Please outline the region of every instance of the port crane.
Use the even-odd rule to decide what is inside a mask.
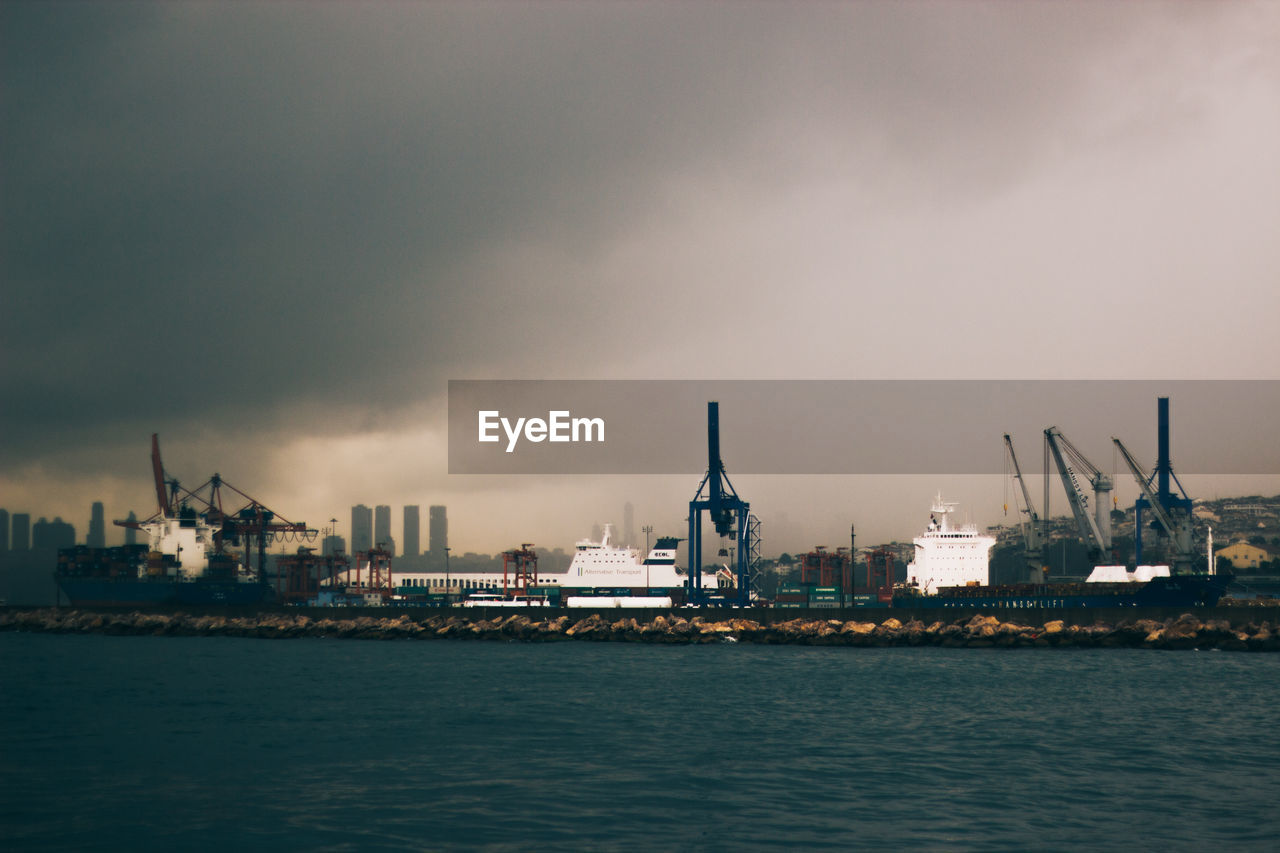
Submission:
[[[1135,547],[1137,563],[1143,563],[1143,511],[1149,508],[1155,517],[1157,530],[1171,541],[1171,570],[1175,573],[1191,572],[1193,549],[1191,519],[1192,502],[1172,470],[1169,448],[1169,399],[1161,396],[1158,400],[1158,458],[1155,472],[1149,476],[1118,437],[1112,439],[1134,477],[1143,495],[1135,502]],[[1170,489],[1170,480],[1177,485],[1181,498]],[[1156,484],[1156,491],[1152,489],[1153,480]]]
[[[760,557],[760,521],[749,512],[749,503],[740,498],[729,480],[720,456],[718,414],[718,402],[711,400],[708,404],[708,469],[689,507],[688,570],[687,587],[689,603],[698,604],[717,603],[746,606],[750,603],[754,579],[751,574]],[[707,512],[717,535],[721,538],[720,556],[729,556],[735,562],[732,570],[737,585],[736,596],[713,600],[702,587],[702,511]],[[734,544],[730,547],[724,547],[731,536]]]
[[[1045,430],[1045,493],[1044,500],[1046,517],[1049,511],[1049,456],[1052,455],[1082,539],[1090,543],[1090,557],[1095,560],[1112,551],[1112,538],[1110,512],[1110,498],[1113,485],[1112,479],[1097,468],[1054,426]],[[1094,494],[1094,514],[1089,513],[1089,497],[1085,492],[1076,473],[1077,468],[1087,477]]]
[[[245,548],[245,569],[251,568],[250,547],[253,537],[257,538],[259,579],[265,578],[266,544],[276,538],[295,539],[310,542],[316,538],[318,531],[310,528],[303,522],[290,522],[223,479],[217,473],[194,491],[182,487],[177,479],[165,477],[157,434],[152,434],[152,468],[158,506],[157,512],[143,521],[114,521],[115,525],[143,530],[145,524],[163,519],[189,519],[193,525],[198,514],[203,516],[206,523],[218,530],[213,534],[215,554],[222,554],[225,544],[239,544],[243,539]],[[224,509],[222,493],[223,486],[248,502],[238,509],[228,512]]]
[[[1028,578],[1032,582],[1042,582],[1047,571],[1043,565],[1041,521],[1033,505],[1028,487],[1022,475],[1013,446],[1010,435],[1006,433],[1003,437],[1007,453],[1007,460],[1011,466],[1013,477],[1016,481],[1022,496],[1022,501],[1020,506],[1015,491],[1014,498],[1015,508],[1019,517],[1019,527],[1023,538],[1024,554]]]

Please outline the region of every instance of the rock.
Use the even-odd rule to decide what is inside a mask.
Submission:
[[[1265,625],[1249,636],[1246,642],[1248,650],[1253,651],[1275,651],[1280,649],[1280,642]]]
[[[990,638],[995,636],[998,628],[998,621],[993,618],[991,622],[983,621],[976,624],[971,621],[966,627],[966,633],[972,638]]]
[[[873,630],[872,635],[880,645],[892,645],[905,639],[905,633],[899,620],[891,618],[883,622]]]
[[[880,622],[796,619],[770,625],[739,617],[717,618],[717,614],[656,614],[651,618],[608,619],[595,613],[575,622],[569,613],[537,622],[524,612],[473,621],[471,617],[436,612],[419,620],[405,613],[383,617],[317,618],[286,610],[243,616],[138,610],[126,613],[51,608],[32,610],[0,609],[0,630],[133,635],[216,635],[276,639],[329,636],[366,639],[467,638],[531,642],[568,639],[670,643],[740,641],[821,645],[883,646],[912,644],[1011,648],[1033,646],[1144,646],[1150,648],[1217,648],[1227,650],[1280,651],[1280,635],[1268,620],[1253,620],[1243,628],[1232,627],[1231,620],[1213,617],[1203,622],[1192,612],[1161,622],[1149,619],[1122,621],[1116,625],[1067,626],[1063,620],[1052,620],[1039,627],[1001,621],[997,616],[978,615],[948,623],[938,620],[927,625],[915,618],[906,623],[892,615]]]

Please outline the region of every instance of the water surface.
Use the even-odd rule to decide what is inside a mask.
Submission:
[[[221,849],[231,845],[315,850],[526,849],[683,850],[799,849],[1275,849],[1280,839],[1274,804],[1280,792],[1280,656],[1143,650],[1036,650],[635,645],[580,642],[546,644],[37,635],[0,633],[0,824],[8,849]]]

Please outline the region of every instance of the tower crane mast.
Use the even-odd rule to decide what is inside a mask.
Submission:
[[[1193,560],[1191,519],[1193,503],[1173,471],[1170,450],[1169,397],[1158,397],[1157,402],[1157,459],[1155,472],[1148,476],[1118,439],[1112,439],[1123,455],[1143,494],[1135,503],[1135,549],[1138,562],[1144,562],[1144,511],[1149,509],[1155,514],[1158,530],[1168,536],[1172,543],[1171,568],[1178,573],[1190,571]],[[1171,484],[1176,484],[1180,495],[1172,490]]]
[[[1151,488],[1152,475],[1148,475],[1118,437],[1112,439],[1133,476],[1158,524],[1173,543],[1173,570],[1177,573],[1190,571],[1192,559],[1192,543],[1191,530],[1182,513],[1177,519],[1172,516],[1165,504]],[[1137,526],[1137,539],[1140,548],[1141,538],[1141,526],[1140,521]],[[1137,560],[1142,561],[1142,556],[1139,552]]]
[[[760,554],[758,521],[750,512],[749,503],[739,497],[728,478],[720,453],[718,414],[718,402],[711,400],[708,404],[708,470],[689,506],[688,575],[687,581],[689,601],[697,605],[708,602],[707,594],[702,588],[702,511],[707,512],[717,535],[723,540],[732,539],[736,596],[729,603],[745,606],[751,601],[751,567]],[[721,546],[720,556],[728,556],[728,548]]]

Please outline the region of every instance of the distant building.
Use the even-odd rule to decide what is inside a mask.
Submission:
[[[351,545],[352,553],[370,550],[373,546],[373,510],[362,504],[352,507],[351,538]]]
[[[374,532],[374,543],[389,548],[392,541],[391,526],[391,507],[387,505],[378,505],[375,509]]]
[[[1254,545],[1242,542],[1238,542],[1215,552],[1215,557],[1219,560],[1226,559],[1230,560],[1232,566],[1239,569],[1250,568],[1258,568],[1261,563],[1269,559],[1268,552],[1264,549]]]
[[[124,541],[126,545],[137,545],[138,531],[131,527],[126,527],[124,534]],[[136,514],[130,510],[126,520],[133,523],[137,522]]]
[[[12,518],[12,551],[27,551],[31,548],[30,534],[31,522],[29,513],[13,513]]]
[[[624,506],[623,515],[623,536],[624,540],[623,544],[629,547],[634,547],[636,540],[636,536],[634,526],[634,508],[631,502],[626,502]]]
[[[76,544],[75,528],[70,524],[57,517],[51,522],[42,517],[32,528],[31,539],[32,547],[39,549],[50,549],[73,548]]]
[[[420,551],[420,508],[415,505],[406,505],[403,510],[402,549],[402,555],[408,557],[417,557]]]
[[[346,543],[344,538],[338,535],[329,535],[322,538],[321,549],[321,556],[330,556],[340,552],[345,553]]]
[[[445,506],[430,506],[429,511],[429,551],[433,558],[443,560],[446,548],[448,548],[448,524]]]
[[[1216,522],[1220,522],[1220,517],[1208,507],[1198,506],[1193,509],[1192,514],[1195,518],[1202,520]]]
[[[91,548],[105,548],[105,531],[104,508],[103,503],[99,501],[94,501],[91,507],[91,514],[86,541],[87,546]]]
[[[9,551],[9,534],[10,528],[8,510],[0,509],[0,553]]]

